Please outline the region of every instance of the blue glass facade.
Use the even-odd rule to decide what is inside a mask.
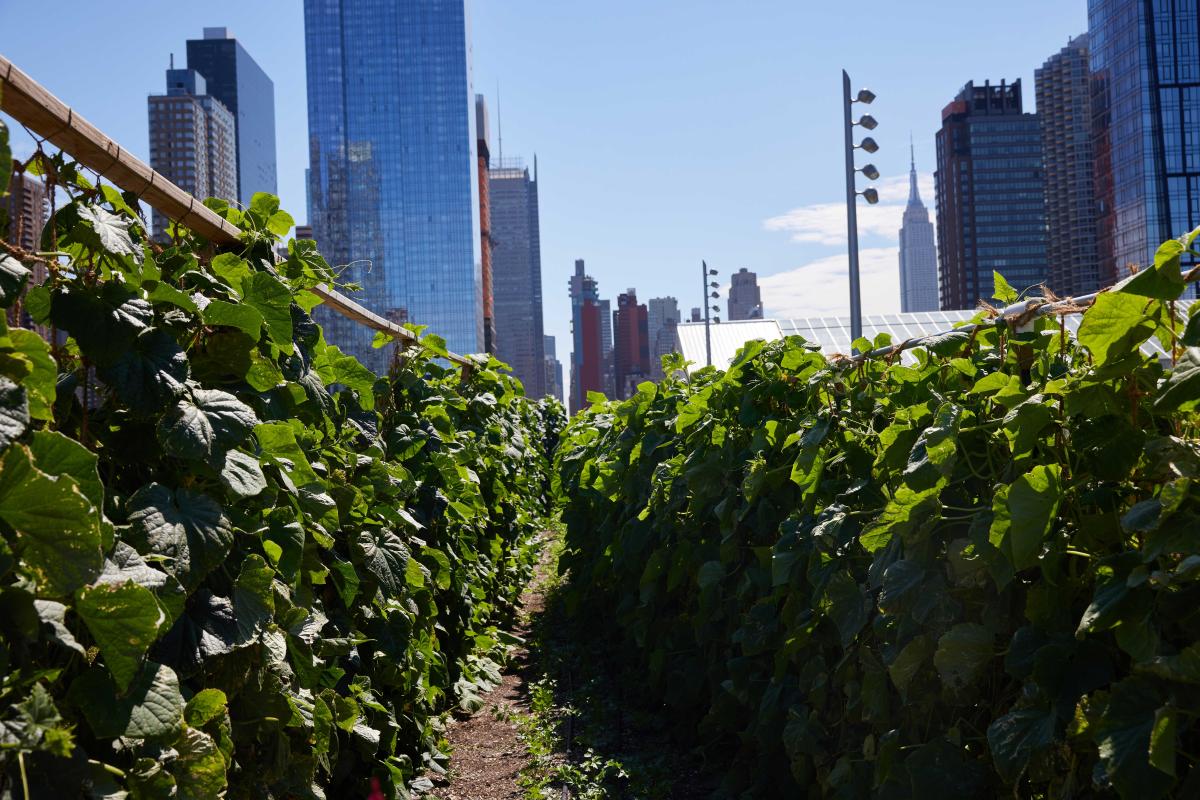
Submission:
[[[1151,261],[1156,247],[1167,239],[1188,232],[1200,222],[1200,0],[1088,0],[1093,124],[1095,147],[1101,276],[1107,282],[1123,276],[1130,265],[1143,266]]]
[[[310,161],[309,193],[313,233],[329,263],[344,268],[342,279],[364,287],[354,298],[385,318],[430,326],[457,353],[482,351],[482,290],[479,264],[478,193],[468,22],[464,0],[305,0]],[[327,339],[378,371],[387,368],[387,352],[371,349],[372,331],[317,309]]]
[[[205,28],[205,39],[187,41],[188,67],[204,76],[209,94],[219,100],[235,117],[237,145],[237,199],[247,207],[256,192],[277,193],[277,174],[273,83],[240,43],[223,28]]]

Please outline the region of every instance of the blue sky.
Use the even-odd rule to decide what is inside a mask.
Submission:
[[[882,173],[880,206],[861,212],[865,312],[899,310],[895,231],[905,198],[909,134],[913,135],[925,202],[932,208],[933,133],[940,124],[940,111],[968,79],[1022,79],[1027,111],[1034,108],[1033,70],[1087,26],[1086,0],[1010,0],[1002,5],[974,0],[853,0],[835,3],[805,0],[605,0],[473,0],[471,8],[475,90],[488,96],[496,129],[495,93],[499,85],[504,155],[539,158],[545,330],[558,337],[560,358],[566,362],[570,330],[567,282],[575,258],[584,258],[606,297],[636,286],[639,298],[675,295],[684,311],[700,302],[695,279],[701,258],[726,275],[742,266],[758,271],[769,315],[839,313],[846,306],[840,69],[879,95],[872,108],[881,150],[871,158]],[[275,81],[280,189],[284,204],[299,219],[304,216],[303,176],[308,156],[301,0],[88,3],[81,0],[0,0],[0,51],[116,140],[147,156],[146,94],[161,91],[170,52],[182,61],[186,38],[199,37],[203,26],[228,26]],[[37,35],[53,19],[53,43]]]

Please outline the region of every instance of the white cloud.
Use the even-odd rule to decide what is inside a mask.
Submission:
[[[848,260],[846,255],[841,254],[818,259],[788,271],[759,278],[765,309],[765,316],[777,318],[796,318],[818,316],[848,315],[849,302]],[[898,247],[879,247],[860,250],[860,284],[862,295],[862,310],[864,314],[898,313],[900,309]]]
[[[765,230],[791,233],[792,242],[844,247],[846,241],[846,207],[844,202],[814,204],[793,209],[783,214],[764,221]],[[874,183],[880,195],[880,202],[873,206],[861,201],[858,206],[858,227],[860,239],[874,236],[893,242],[898,241],[898,233],[909,191],[908,175],[884,178]],[[918,188],[928,208],[932,203],[933,191],[932,175],[918,173]]]

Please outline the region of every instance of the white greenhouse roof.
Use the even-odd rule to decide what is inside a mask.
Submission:
[[[779,323],[775,319],[716,322],[711,325],[712,353],[712,364],[723,370],[731,364],[738,351],[746,342],[757,339],[772,341],[783,338]],[[676,325],[677,338],[676,350],[684,355],[686,360],[692,362],[690,369],[703,368],[706,364],[705,324],[688,322]]]
[[[722,369],[728,367],[744,343],[754,339],[770,341],[797,334],[816,346],[826,355],[852,353],[849,316],[827,316],[806,318],[725,322],[712,325],[713,364]],[[971,320],[976,312],[963,310],[864,315],[861,335],[873,342],[879,333],[889,333],[893,344],[949,330]],[[693,370],[706,364],[704,323],[682,323],[677,326],[677,348],[692,365]],[[1069,314],[1064,317],[1067,330],[1072,336],[1076,335],[1082,318],[1082,314]],[[1168,356],[1153,336],[1141,348],[1149,355]],[[1177,311],[1181,320],[1186,320],[1190,303],[1179,303]],[[903,363],[914,363],[916,359],[910,350],[902,354]]]

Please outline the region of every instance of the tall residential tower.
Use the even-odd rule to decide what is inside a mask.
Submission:
[[[935,311],[939,309],[937,260],[934,227],[919,194],[914,152],[910,145],[910,192],[899,235],[899,254],[901,305],[901,312]]]
[[[763,307],[760,288],[757,283],[757,275],[744,267],[731,275],[731,283],[728,301],[728,320],[733,321],[755,319],[761,319],[763,315]]]
[[[489,172],[490,224],[492,249],[491,266],[493,275],[496,343],[496,356],[511,366],[530,397],[540,397],[546,394],[538,196],[536,161],[532,179],[528,169],[516,162],[495,166]]]
[[[1050,290],[1063,297],[1090,293],[1099,287],[1096,202],[1095,198],[1088,37],[1084,34],[1071,40],[1060,52],[1050,57],[1035,73],[1035,87],[1039,122],[1041,127],[1045,182],[1048,284]]]
[[[471,353],[483,349],[482,294],[474,94],[472,90],[467,16],[464,0],[304,0],[313,235],[330,263],[344,268],[343,277],[364,287],[354,299],[386,319],[428,325],[454,352]],[[388,353],[371,348],[372,331],[317,308],[328,339],[378,371],[387,367]]]
[[[209,94],[205,77],[194,69],[176,69],[172,66],[166,73],[166,94],[148,96],[150,167],[191,194],[202,199],[213,197],[233,202],[237,200],[237,157],[235,117],[219,99]],[[155,240],[165,240],[170,219],[156,210],[152,213],[152,230]]]
[[[970,81],[942,112],[942,127],[936,134],[937,168],[935,175],[940,294],[941,309],[969,309],[992,296],[993,272],[998,272],[1020,291],[1046,280],[1046,239],[1040,128],[1037,116],[1023,112],[1020,80],[1010,83],[976,85]]]

